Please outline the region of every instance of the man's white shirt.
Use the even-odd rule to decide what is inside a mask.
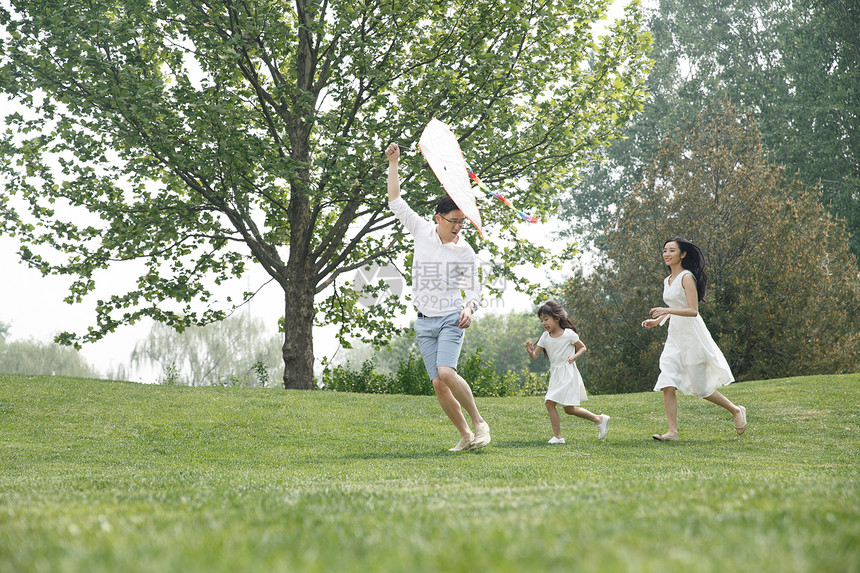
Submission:
[[[477,258],[471,246],[461,237],[455,242],[443,243],[436,230],[436,225],[424,219],[414,212],[401,197],[389,202],[389,206],[394,214],[412,236],[414,241],[414,252],[412,270],[412,286],[413,304],[419,312],[428,317],[438,317],[461,311],[467,303],[473,302],[479,306],[481,287],[478,277]],[[461,293],[465,292],[465,300]]]

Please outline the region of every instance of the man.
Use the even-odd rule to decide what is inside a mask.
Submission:
[[[480,285],[477,274],[477,260],[474,250],[459,234],[466,220],[464,214],[447,195],[436,206],[435,225],[417,215],[400,196],[400,186],[398,170],[400,152],[398,146],[392,142],[385,151],[389,161],[388,182],[389,207],[414,239],[413,274],[413,301],[419,314],[414,327],[426,370],[432,381],[437,398],[443,410],[460,433],[461,439],[450,451],[461,451],[481,448],[490,443],[489,427],[478,411],[470,386],[456,371],[464,336],[464,329],[469,327],[480,300]],[[470,429],[461,408],[465,409],[472,421],[474,433]],[[465,293],[465,300],[461,293],[461,288]]]

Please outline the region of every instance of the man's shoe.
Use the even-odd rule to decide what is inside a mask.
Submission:
[[[489,431],[489,427],[487,423],[475,425],[475,436],[470,449],[479,449],[484,447],[490,443],[491,439]]]
[[[459,442],[453,447],[447,450],[453,452],[457,452],[466,450],[471,449],[471,446],[475,438],[473,434],[471,438],[461,438]]]

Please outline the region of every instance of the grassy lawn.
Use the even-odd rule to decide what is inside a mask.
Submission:
[[[707,402],[680,396],[680,443],[658,443],[649,437],[666,427],[659,393],[595,396],[584,406],[612,416],[608,438],[599,444],[593,424],[568,416],[561,421],[567,445],[548,446],[549,423],[540,398],[478,399],[479,407],[491,426],[493,441],[484,451],[453,454],[446,451],[458,438],[434,398],[252,389],[169,387],[78,379],[0,375],[0,572],[239,571],[673,571],[860,572],[860,374],[748,382],[727,387],[724,394],[747,407],[750,425],[744,437],[736,436],[730,415]]]

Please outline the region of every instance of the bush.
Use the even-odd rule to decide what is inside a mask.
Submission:
[[[523,370],[517,374],[518,384],[518,392],[514,396],[542,396],[546,393],[548,385],[548,373],[538,373],[527,370]]]
[[[396,381],[392,386],[393,393],[413,395],[433,395],[434,393],[432,382],[427,374],[422,357],[411,352],[406,359],[400,363],[394,376]]]
[[[649,391],[659,375],[659,360],[667,336],[665,328],[643,329],[640,325],[652,307],[661,306],[662,283],[668,271],[659,254],[666,239],[681,234],[705,250],[708,269],[707,298],[697,308],[738,381],[786,376],[857,371],[860,360],[860,331],[856,325],[860,310],[860,282],[856,257],[848,250],[849,238],[841,221],[832,220],[815,193],[787,177],[783,169],[771,163],[753,123],[721,102],[666,139],[641,180],[628,197],[618,202],[612,223],[605,229],[597,265],[587,273],[582,265],[562,288],[559,300],[579,327],[582,338],[589,348],[588,361],[582,371],[588,388],[598,394]]]
[[[349,370],[349,362],[345,366],[339,366],[332,368],[326,368],[323,372],[323,388],[334,391],[364,393],[375,393],[379,394],[394,393],[389,391],[389,378],[373,371],[374,364],[372,360],[364,361],[359,370]]]
[[[427,374],[421,357],[412,353],[400,363],[395,374],[387,375],[376,373],[374,360],[365,360],[358,369],[350,369],[351,364],[328,367],[323,371],[322,382],[322,389],[343,392],[421,395],[434,395],[432,383]],[[500,375],[496,373],[492,361],[486,361],[481,358],[482,349],[478,348],[473,354],[460,362],[458,371],[470,385],[475,397],[498,397],[543,395],[547,386],[546,375],[523,370],[518,373],[508,371]]]
[[[471,385],[474,396],[491,397],[502,397],[514,395],[517,385],[516,375],[509,371],[500,375],[496,373],[491,360],[485,361],[481,358],[482,349],[478,348],[460,367],[459,371],[461,375]]]

